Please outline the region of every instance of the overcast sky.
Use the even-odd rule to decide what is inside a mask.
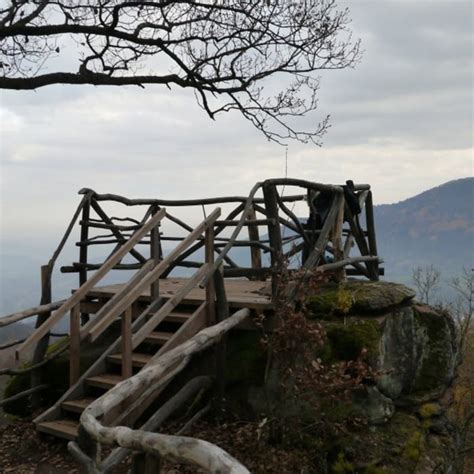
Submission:
[[[78,202],[77,191],[83,187],[135,197],[187,198],[231,194],[246,195],[256,181],[284,175],[285,148],[268,142],[237,113],[228,114],[213,122],[196,105],[192,94],[177,89],[170,92],[165,88],[103,88],[68,86],[53,86],[34,91],[2,91],[0,100],[1,200],[1,229],[4,240],[25,230],[38,236],[59,237]],[[328,71],[322,74],[319,115],[309,118],[314,121],[331,114],[331,126],[322,146],[291,144],[288,148],[288,176],[339,184],[348,179],[372,184],[376,203],[396,202],[449,180],[473,175],[472,131],[473,119],[473,2],[457,0],[352,1],[343,4],[350,7],[354,35],[362,39],[363,59],[355,70]]]

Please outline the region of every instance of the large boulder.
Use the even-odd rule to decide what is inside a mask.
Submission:
[[[326,326],[328,341],[325,354],[339,360],[349,360],[357,358],[363,348],[367,350],[370,362],[381,374],[376,385],[381,394],[399,404],[428,400],[438,397],[447,387],[453,379],[457,362],[457,347],[455,326],[452,318],[448,313],[418,303],[414,300],[415,292],[404,285],[388,282],[368,282],[356,280],[340,284],[329,284],[322,287],[314,294],[308,296],[308,318],[320,321]]]
[[[382,336],[380,342],[380,354],[378,366],[383,373],[377,384],[382,393],[399,402],[423,401],[439,397],[453,379],[457,360],[456,332],[453,320],[449,315],[429,307],[414,304],[404,308],[400,308],[388,314],[383,323]]]

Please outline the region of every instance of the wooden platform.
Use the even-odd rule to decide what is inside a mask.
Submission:
[[[248,308],[260,310],[272,309],[270,281],[253,281],[241,279],[226,279],[225,284],[227,297],[230,307],[235,309],[244,308]],[[165,297],[171,297],[183,284],[187,278],[171,278],[159,280],[160,294]],[[88,295],[93,297],[110,298],[122,288],[123,284],[115,284],[104,286],[96,287],[89,291]],[[199,304],[205,301],[205,289],[195,288],[189,292],[182,303],[185,304]],[[146,301],[150,299],[150,292],[148,288],[139,299]]]

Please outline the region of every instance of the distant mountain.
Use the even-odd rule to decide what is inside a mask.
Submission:
[[[474,261],[474,178],[464,178],[445,183],[406,200],[393,204],[376,206],[375,215],[379,255],[384,256],[387,279],[411,274],[411,269],[419,265],[423,266],[431,264],[440,269],[446,276],[460,273],[462,267],[472,268]]]

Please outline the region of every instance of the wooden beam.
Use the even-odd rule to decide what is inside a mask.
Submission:
[[[176,266],[179,266],[181,262],[198,250],[203,247],[205,243],[204,238],[200,237],[198,242],[190,247],[176,258],[173,263],[163,274],[163,277],[166,278]],[[244,204],[240,204],[226,216],[226,220],[232,220],[240,213],[244,210],[245,206]],[[226,228],[218,225],[214,230],[215,237]],[[229,260],[228,256],[226,254],[224,258],[229,265],[234,266]],[[228,241],[231,239],[227,239],[227,243]]]
[[[161,247],[159,227],[157,226],[152,228],[150,238],[150,258],[154,260],[155,265],[159,264],[161,257]],[[159,280],[157,278],[151,285],[150,292],[152,300],[159,297]],[[155,208],[152,212],[152,216],[159,210]]]
[[[234,242],[237,238],[242,228],[253,205],[254,199],[256,192],[261,188],[261,183],[256,183],[252,189],[245,203],[244,207],[242,211],[242,215],[238,224],[235,228],[230,237],[228,242],[219,255],[215,261],[213,267],[213,271],[214,271],[223,263],[227,256],[227,254],[232,247]],[[207,284],[208,279],[212,278],[213,272],[211,272],[208,275],[201,284],[202,285]],[[219,228],[219,233],[222,228]]]
[[[115,194],[98,194],[93,190],[88,188],[84,188],[79,191],[79,194],[93,193],[96,201],[113,201],[121,203],[127,206],[150,205],[155,205],[172,207],[195,206],[224,204],[225,203],[243,203],[247,202],[248,198],[247,196],[230,196],[211,198],[206,198],[187,200],[146,199],[131,199]],[[305,196],[303,195],[289,195],[284,197],[284,201],[289,202],[304,200]],[[258,203],[262,203],[264,199],[255,197],[253,201]],[[306,182],[317,186],[317,183]],[[328,186],[326,185],[318,185],[321,186]]]
[[[76,304],[71,310],[70,315],[70,337],[69,360],[70,361],[69,368],[69,384],[71,388],[80,378],[80,305]]]
[[[143,431],[149,431],[154,432],[158,431],[161,426],[175,411],[179,409],[192,397],[196,394],[204,390],[208,390],[212,383],[211,377],[205,376],[198,376],[189,381],[180,389],[178,393],[164,403],[140,428]],[[113,472],[112,469],[129,455],[129,450],[122,448],[115,448],[107,458],[103,460],[100,466],[100,470],[105,473],[109,472]]]
[[[0,328],[34,316],[43,313],[47,313],[58,308],[63,305],[66,300],[62,300],[47,304],[46,304],[23,310],[19,312],[13,313],[4,317],[0,318]]]
[[[28,338],[16,352],[17,359],[19,354],[25,352],[27,348],[36,343],[48,332],[50,328],[58,322],[64,315],[81,301],[94,286],[100,280],[132,249],[134,245],[160,221],[165,216],[165,211],[162,210],[154,216],[140,229],[136,231],[133,235],[114,255],[110,257],[98,271],[93,275],[59,308],[55,311],[49,319]]]
[[[352,213],[348,206],[346,204],[345,209],[346,219],[350,226],[351,232],[356,242],[360,252],[362,256],[370,256],[369,249],[361,228],[360,227],[358,220]],[[378,275],[376,275],[373,266],[369,263],[367,263],[367,269],[370,279],[374,280],[378,279]]]
[[[182,300],[189,292],[192,289],[202,280],[205,274],[209,272],[211,268],[209,264],[204,264],[190,279],[184,280],[183,285],[175,293],[171,298],[166,301],[163,305],[134,335],[132,339],[132,345],[134,349],[146,338],[150,331],[160,323]]]
[[[250,246],[251,258],[251,264],[253,269],[260,269],[262,266],[261,252],[260,248],[254,246]],[[258,225],[253,224],[249,226],[248,230],[249,236],[249,240],[255,242],[259,242],[260,239]],[[254,206],[252,206],[248,214],[248,220],[252,221],[256,221],[256,212]]]
[[[343,259],[344,251],[342,243],[342,231],[344,219],[344,213],[345,203],[343,199],[339,204],[339,207],[335,223],[332,234],[333,253],[335,261],[337,262]],[[344,266],[342,266],[337,268],[336,275],[336,279],[339,281],[343,281],[346,277],[345,273]]]
[[[344,201],[344,197],[341,193],[335,196],[335,197],[332,205],[313,249],[302,267],[308,269],[314,267],[325,250],[329,236],[339,213],[340,206]]]
[[[215,354],[216,360],[216,388],[218,404],[222,403],[225,396],[226,376],[226,335],[224,335],[221,340],[221,341],[216,344],[216,350]],[[216,323],[219,323],[225,320],[229,317],[229,305],[227,299],[222,266],[214,274],[214,280],[216,295]]]
[[[115,295],[111,301],[109,311],[103,317],[101,321],[90,330],[90,340],[93,341],[106,329],[117,315],[120,314],[130,305],[143,293],[145,289],[150,287],[151,283],[160,277],[179,254],[185,250],[208,226],[212,226],[215,221],[220,214],[221,210],[217,208],[200,224],[151,271],[145,277],[140,279],[134,286],[129,288],[126,294],[122,297]]]
[[[241,224],[243,226],[261,226],[271,224],[275,224],[275,221],[272,219],[252,219],[246,218],[248,219]],[[235,220],[220,220],[216,221],[216,226],[231,227],[235,227],[239,225],[240,225],[240,219],[239,221]]]
[[[367,196],[365,208],[366,210],[366,219],[368,239],[369,251],[372,256],[377,256],[378,254],[376,238],[375,225],[372,193],[373,192],[369,191]],[[373,275],[374,279],[378,280],[379,270],[378,272],[379,263],[381,263],[376,261],[371,264],[373,268]]]
[[[51,269],[49,265],[43,265],[41,268],[41,304],[50,304],[52,299],[51,276]],[[45,357],[49,343],[50,338],[49,331],[38,342],[34,350],[32,364],[33,366],[41,362]],[[31,372],[31,388],[42,384],[42,368]],[[35,328],[39,327],[51,317],[51,312],[46,312],[38,315]],[[39,394],[33,394],[31,400],[32,410],[37,410],[39,407],[41,402]]]
[[[282,262],[282,244],[280,226],[278,223],[278,207],[276,186],[268,181],[263,184],[263,192],[267,217],[276,221],[272,224],[268,223],[268,232],[271,248],[272,246],[271,259],[271,266],[273,271],[272,278],[272,297],[276,296],[279,284],[277,274],[280,269]]]
[[[123,246],[125,246],[127,241],[113,223],[108,216],[102,209],[98,203],[95,199],[91,200],[91,205],[94,210],[101,218],[105,223],[112,226],[110,229],[113,235],[120,241]],[[130,254],[142,263],[146,260],[145,257],[135,250],[134,251],[133,246],[129,248]],[[164,213],[156,222],[157,224],[164,217]],[[134,235],[137,233],[139,229],[133,234]],[[141,236],[142,238],[148,231]],[[149,222],[152,220],[151,218]]]
[[[206,297],[207,321],[208,326],[215,324],[215,294],[214,281],[212,278],[208,280],[205,291]],[[214,230],[213,226],[209,226],[205,232],[205,261],[209,268],[213,266],[214,260]]]
[[[81,227],[80,236],[80,241],[84,242],[88,240],[89,232],[89,227],[87,223],[89,219],[90,215],[90,197],[84,204],[82,211],[82,218],[80,223]],[[88,246],[81,246],[79,250],[79,260],[81,264],[88,264]],[[87,269],[83,267],[80,269],[79,276],[79,286],[82,286],[87,280]],[[85,324],[89,318],[89,317],[86,313],[80,317],[83,319],[83,324]]]
[[[114,297],[119,299],[126,295],[135,284],[139,281],[153,268],[154,264],[154,260],[150,260],[145,263],[141,269],[121,288],[119,292],[114,295]],[[98,325],[113,304],[113,297],[104,304],[97,313],[95,318],[87,323],[86,325],[81,328],[81,341],[88,335],[90,331],[94,326]]]
[[[128,378],[132,376],[132,333],[131,329],[132,317],[132,308],[130,305],[125,311],[121,319],[122,348],[122,374],[123,378]]]
[[[226,472],[245,473],[249,472],[226,453],[211,444],[188,438],[177,438],[159,434],[129,430],[124,434],[124,427],[112,427],[104,426],[100,420],[111,410],[120,405],[133,393],[144,392],[151,386],[156,390],[160,389],[164,383],[170,381],[165,375],[175,367],[185,367],[193,355],[213,346],[225,333],[249,317],[250,312],[247,308],[237,312],[221,323],[203,330],[189,340],[158,358],[154,363],[131,378],[118,384],[86,408],[82,414],[80,420],[82,428],[100,443],[153,452],[169,455],[181,462],[192,463],[211,472]],[[201,453],[202,457],[195,457],[196,453]]]

